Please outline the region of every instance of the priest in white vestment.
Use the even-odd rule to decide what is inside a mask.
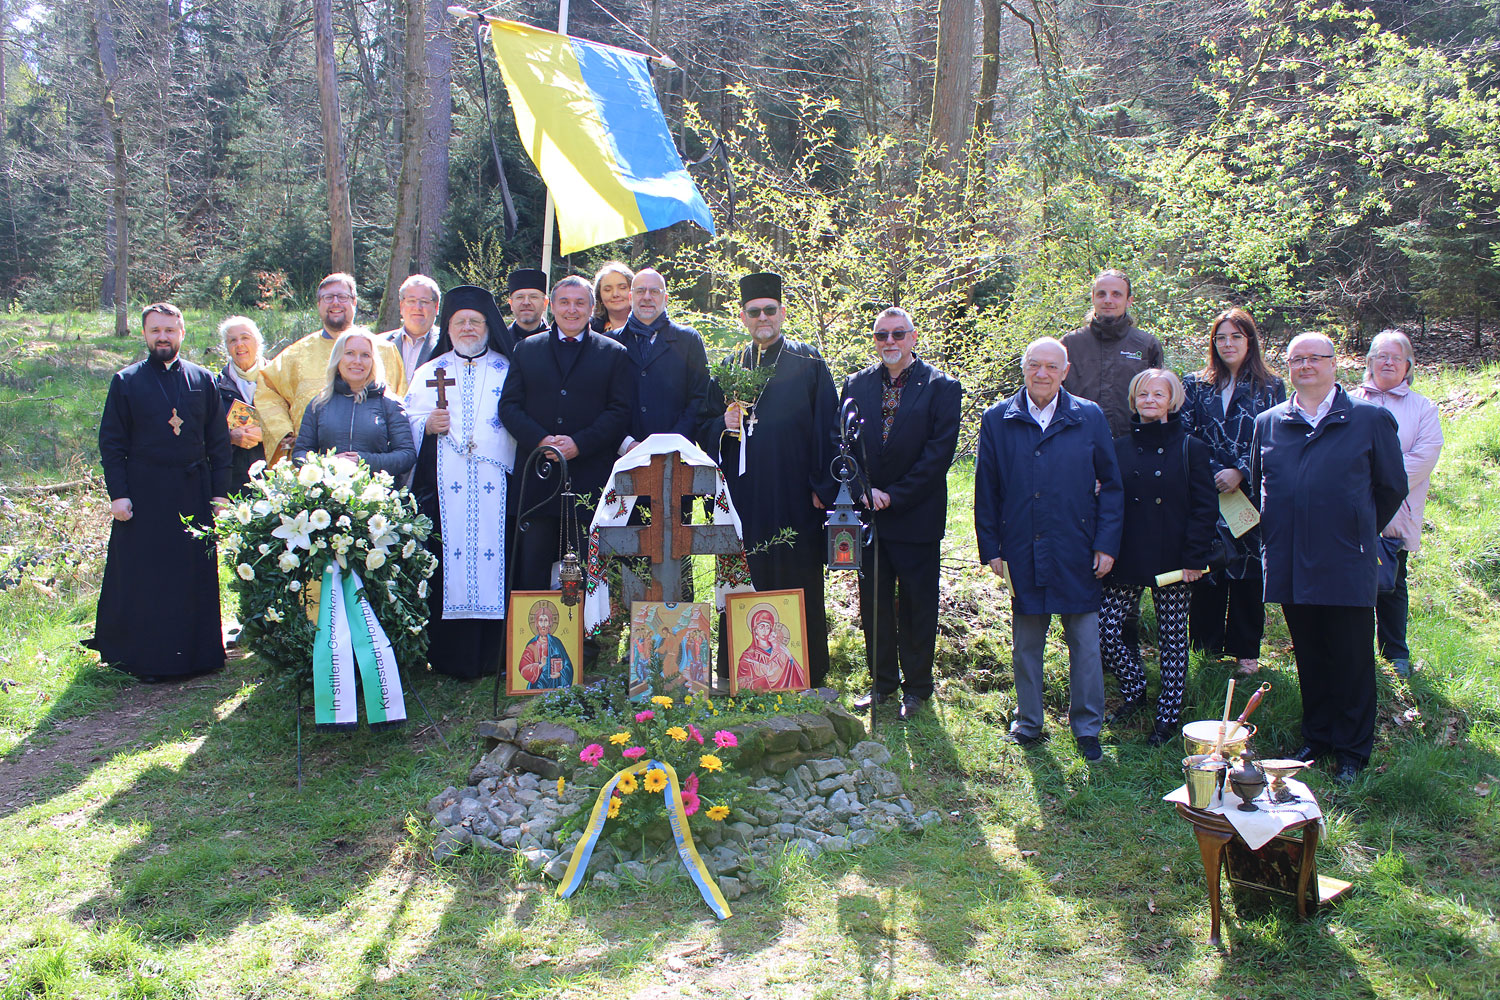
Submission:
[[[466,680],[495,673],[503,661],[506,600],[509,481],[515,465],[516,443],[499,419],[499,399],[511,364],[504,325],[491,292],[466,284],[444,295],[433,358],[415,371],[405,402],[414,440],[421,441],[412,488],[422,512],[432,519],[436,530],[428,546],[439,557],[439,569],[431,581],[428,661],[435,671]],[[439,383],[446,408],[440,406]]]

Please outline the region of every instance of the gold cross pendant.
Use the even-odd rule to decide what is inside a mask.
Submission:
[[[172,411],[172,415],[168,421],[172,428],[174,435],[180,435],[182,426],[184,422],[178,415],[175,406]]]

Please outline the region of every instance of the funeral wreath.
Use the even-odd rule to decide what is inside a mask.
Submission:
[[[423,545],[433,528],[430,520],[419,513],[414,499],[385,472],[372,473],[366,464],[330,455],[314,455],[298,466],[284,461],[272,469],[257,461],[247,490],[222,512],[212,528],[198,533],[213,537],[230,571],[230,590],[237,595],[242,646],[276,667],[281,681],[293,687],[309,683],[313,662],[318,589],[328,563],[356,572],[401,665],[414,666],[426,662],[428,589],[438,561]]]

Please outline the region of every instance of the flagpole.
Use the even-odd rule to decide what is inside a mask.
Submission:
[[[552,193],[549,186],[545,203],[543,244],[541,269],[546,276],[547,293],[550,293],[554,227],[555,223],[555,207]],[[569,0],[559,0],[558,34],[566,36],[569,16]]]

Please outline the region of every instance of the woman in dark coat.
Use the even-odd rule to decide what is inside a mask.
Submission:
[[[1286,399],[1285,383],[1266,369],[1254,320],[1244,309],[1231,308],[1212,320],[1207,361],[1203,371],[1185,376],[1182,421],[1189,434],[1208,444],[1216,489],[1221,494],[1243,489],[1248,478],[1255,417]],[[1228,563],[1193,584],[1189,615],[1192,647],[1215,657],[1222,653],[1238,661],[1237,674],[1245,677],[1257,672],[1264,627],[1263,590],[1259,528],[1232,540]],[[1220,537],[1231,540],[1227,527],[1219,530]]]
[[[1143,589],[1151,588],[1157,623],[1161,682],[1150,745],[1159,746],[1175,736],[1188,664],[1188,613],[1190,584],[1204,574],[1218,510],[1207,445],[1188,436],[1177,413],[1183,402],[1183,388],[1173,372],[1150,368],[1132,378],[1128,402],[1133,415],[1130,433],[1115,439],[1116,456],[1125,493],[1124,527],[1120,554],[1105,581],[1100,621],[1101,651],[1106,668],[1117,676],[1124,703],[1108,720],[1111,724],[1126,720],[1145,706],[1146,682],[1138,643],[1130,641],[1125,624],[1137,614]],[[1180,572],[1181,580],[1158,586],[1158,575]]]
[[[218,329],[227,362],[216,382],[225,412],[229,414],[233,403],[237,401],[253,408],[257,383],[257,373],[264,364],[264,340],[257,324],[247,316],[231,316],[222,322]],[[229,432],[232,446],[230,494],[240,493],[249,483],[248,471],[253,464],[265,458],[261,426],[255,420],[238,427],[232,419]]]
[[[402,401],[386,394],[385,372],[372,334],[365,327],[351,327],[336,340],[331,354],[325,387],[308,405],[300,427],[292,458],[300,462],[312,453],[333,452],[344,458],[363,461],[374,471],[384,471],[399,479],[415,465],[417,455]]]

